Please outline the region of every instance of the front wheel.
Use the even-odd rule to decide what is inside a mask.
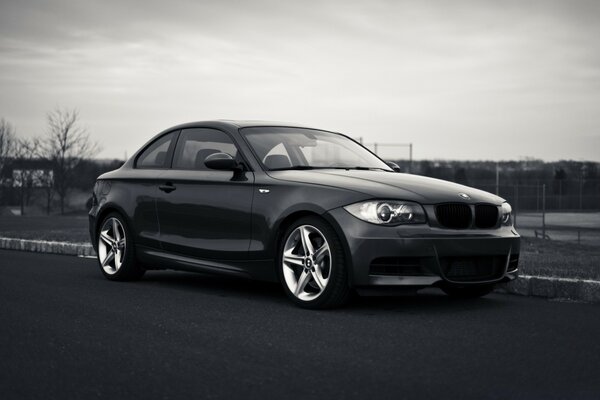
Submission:
[[[467,286],[460,287],[454,286],[443,286],[442,289],[446,294],[452,297],[457,298],[465,299],[472,298],[477,298],[482,297],[492,292],[494,288],[494,284],[483,284],[485,285]]]
[[[98,260],[101,271],[107,279],[119,281],[136,280],[143,276],[145,270],[136,264],[133,239],[122,216],[117,213],[111,213],[104,218],[101,224],[98,234]]]
[[[350,292],[342,245],[334,230],[324,221],[316,217],[306,217],[300,219],[290,226],[285,233],[279,253],[279,275],[285,291],[295,304],[305,308],[321,309],[338,307],[347,302]]]

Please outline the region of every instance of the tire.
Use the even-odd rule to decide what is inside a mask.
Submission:
[[[464,299],[470,299],[483,297],[492,292],[494,288],[494,284],[483,284],[485,285],[467,286],[463,287],[455,286],[443,286],[442,289],[445,293],[451,297],[455,298]]]
[[[277,267],[281,283],[288,297],[298,306],[310,309],[322,309],[339,307],[345,304],[349,299],[350,289],[348,282],[348,276],[343,249],[340,239],[330,225],[318,217],[302,217],[292,224],[285,232],[278,252]]]
[[[111,212],[104,218],[99,226],[97,237],[98,245],[97,257],[100,269],[102,273],[107,279],[115,281],[128,281],[140,279],[146,271],[136,263],[135,252],[135,246],[131,232],[125,220],[119,213]]]

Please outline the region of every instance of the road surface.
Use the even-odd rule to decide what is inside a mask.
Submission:
[[[476,301],[454,301],[434,291],[414,297],[356,298],[345,309],[330,311],[309,311],[295,308],[276,285],[197,274],[162,271],[148,273],[142,281],[133,283],[112,283],[102,278],[95,261],[73,257],[6,251],[0,251],[0,399],[48,398],[166,398],[227,398],[281,398],[386,399],[429,398],[519,399],[600,398],[600,305],[554,302],[541,299],[495,294]]]

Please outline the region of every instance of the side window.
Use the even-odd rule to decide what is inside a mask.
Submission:
[[[174,169],[204,170],[210,170],[204,164],[204,160],[210,155],[216,153],[227,153],[236,158],[237,156],[237,148],[226,133],[214,129],[204,128],[194,128],[192,129],[186,129],[181,132],[175,151],[173,166]]]
[[[170,146],[175,135],[175,132],[171,132],[159,138],[149,145],[138,157],[135,165],[137,168],[160,169],[167,168],[167,163]]]

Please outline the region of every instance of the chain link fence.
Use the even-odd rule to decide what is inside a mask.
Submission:
[[[470,186],[497,194],[507,200],[513,208],[515,219],[515,225],[522,236],[556,240],[567,241],[579,244],[600,245],[600,194],[595,190],[588,190],[600,187],[600,180],[589,180],[578,187],[571,182],[568,186],[561,182],[551,181],[509,185],[492,182],[471,182]]]

